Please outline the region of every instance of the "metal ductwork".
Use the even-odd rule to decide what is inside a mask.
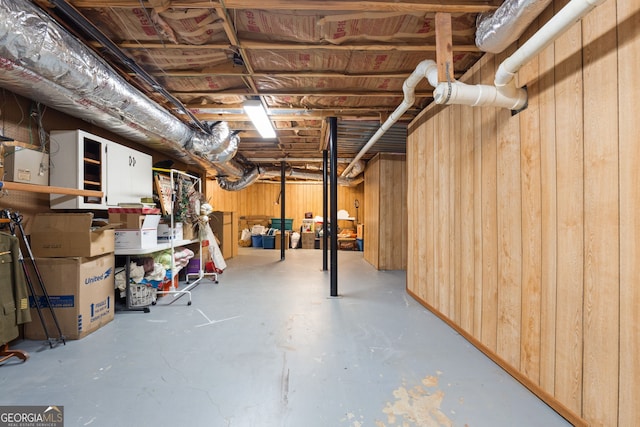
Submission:
[[[520,38],[520,37],[529,26],[551,2],[551,0],[506,0],[498,9],[490,13],[483,13],[479,15],[477,21],[475,43],[482,51],[494,53],[499,53],[503,51]]]
[[[198,164],[205,169],[214,169],[225,175],[225,179],[238,179],[237,187],[251,180],[245,176],[253,171],[234,160],[239,139],[230,131],[225,123],[218,123],[205,130],[191,128],[132,86],[99,57],[42,11],[29,2],[18,0],[0,0],[0,86],[75,117],[80,118],[156,150],[166,152],[187,164]]]

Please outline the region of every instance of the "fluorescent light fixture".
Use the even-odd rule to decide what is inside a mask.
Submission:
[[[248,100],[243,103],[243,107],[245,112],[249,117],[260,134],[264,138],[275,138],[276,134],[271,122],[261,102],[257,100]]]

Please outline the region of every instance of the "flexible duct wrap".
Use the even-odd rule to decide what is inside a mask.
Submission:
[[[475,43],[482,51],[494,53],[499,53],[503,51],[519,38],[527,28],[549,4],[551,0],[506,0],[497,10],[491,13],[485,13],[478,15],[477,21],[476,36]]]
[[[105,62],[30,2],[11,0],[0,0],[0,86],[78,118],[100,126],[124,137],[160,151],[170,151],[173,156],[188,164],[196,163],[207,169],[225,170],[228,175],[243,176],[246,169],[232,160],[237,151],[238,137],[230,134],[227,126],[215,126],[210,134],[194,130],[151,100],[121,77]],[[218,169],[215,163],[230,163]],[[194,146],[197,150],[197,154],[191,151]]]

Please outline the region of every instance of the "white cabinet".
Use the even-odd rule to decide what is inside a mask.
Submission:
[[[116,206],[120,203],[139,203],[141,197],[151,197],[153,192],[152,183],[152,157],[146,154],[81,130],[65,130],[61,131],[52,131],[50,135],[50,185],[69,188],[102,191],[105,196],[101,198],[54,194],[50,194],[50,205],[52,209],[106,209],[111,206]]]
[[[110,143],[107,147],[107,206],[116,206],[120,203],[140,203],[141,198],[152,196],[153,188],[152,157],[120,144]]]

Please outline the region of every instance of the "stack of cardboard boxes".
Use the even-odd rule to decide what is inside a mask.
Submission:
[[[269,226],[271,217],[266,215],[247,215],[243,216],[240,216],[238,220],[238,240],[240,240],[241,234],[244,229],[252,230],[255,225],[262,226],[266,228]]]
[[[94,227],[92,213],[68,213],[63,214],[37,214],[32,222],[30,238],[36,266],[49,295],[50,301],[63,334],[68,339],[79,339],[107,324],[114,318],[114,230],[109,227]],[[30,301],[32,322],[25,324],[24,333],[26,339],[47,339],[36,311],[35,300],[32,296]],[[57,330],[49,309],[42,311],[49,333]],[[41,294],[36,278],[36,271],[30,271],[28,276],[32,279],[37,294]]]
[[[140,207],[136,208],[116,207],[108,209],[109,219],[109,224],[116,228],[115,233],[115,249],[120,250],[129,250],[146,249],[156,247],[159,241],[170,241],[171,237],[177,240],[182,240],[182,227],[174,227],[173,234],[170,227],[165,226],[161,229],[165,240],[159,240],[159,225],[161,217],[159,208],[148,208]],[[175,234],[175,230],[180,230],[180,235]]]

